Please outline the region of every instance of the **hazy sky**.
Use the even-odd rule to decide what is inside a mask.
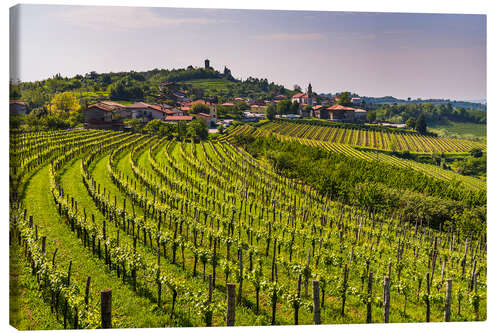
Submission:
[[[486,99],[486,15],[474,15],[373,13],[196,9],[22,5],[12,17],[18,22],[17,28],[11,29],[16,43],[10,47],[19,51],[17,64],[11,64],[11,76],[26,81],[44,79],[58,73],[67,76],[95,71],[100,72],[181,68],[189,65],[202,66],[204,58],[208,58],[215,69],[222,70],[226,64],[236,78],[259,77],[282,84],[289,89],[296,83],[305,88],[310,81],[314,91],[320,93],[352,91],[364,96],[381,96],[465,99]]]

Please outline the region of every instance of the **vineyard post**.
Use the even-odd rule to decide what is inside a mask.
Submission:
[[[430,274],[428,271],[426,275],[427,283],[427,292],[425,300],[426,306],[426,322],[430,322],[430,283]]]
[[[71,271],[72,264],[72,260],[70,260],[68,269],[67,278],[67,286],[69,286],[70,285]]]
[[[311,248],[308,248],[307,257],[306,272],[304,278],[304,288],[305,286],[304,295],[307,299],[308,295],[308,291],[309,275],[310,255],[311,253]]]
[[[85,295],[85,299],[84,297],[85,303],[85,305],[88,306],[89,300],[89,296],[90,286],[91,278],[92,277],[88,276],[86,284]]]
[[[42,236],[41,238],[42,248],[42,254],[45,255],[46,245],[46,236]]]
[[[446,292],[445,306],[444,313],[444,318],[445,322],[449,322],[450,320],[450,311],[451,305],[452,285],[452,281],[451,279],[447,279]]]
[[[321,310],[320,305],[319,284],[319,280],[314,280],[312,281],[313,291],[313,305],[314,319],[314,323],[317,325],[321,324],[321,320],[320,313]]]
[[[372,291],[373,273],[370,271],[368,279],[367,292],[367,312],[366,323],[371,323],[372,321],[372,306],[371,301]]]
[[[390,279],[387,275],[384,278],[384,297],[383,301],[384,311],[384,321],[385,323],[389,323],[390,302]]]
[[[239,266],[239,287],[237,300],[238,304],[241,304],[242,291],[243,279],[243,254],[241,246],[238,250]]]
[[[226,325],[228,326],[234,326],[235,322],[235,284],[233,283],[228,283],[226,284],[227,288],[227,304]]]
[[[297,325],[298,325],[298,320],[300,301],[300,297],[301,291],[300,293],[301,285],[301,276],[302,276],[299,272],[297,288],[296,300],[293,305],[294,307],[294,324]]]
[[[101,328],[105,329],[110,328],[112,328],[112,323],[111,319],[112,313],[112,293],[111,289],[103,289],[105,290],[101,290]]]
[[[212,295],[213,291],[212,278],[210,274],[208,276],[208,285],[209,289],[208,296],[208,304],[210,305],[212,302]],[[208,327],[212,326],[212,312],[210,308],[206,313],[205,316],[205,320],[207,328]]]

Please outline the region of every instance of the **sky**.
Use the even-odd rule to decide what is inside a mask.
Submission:
[[[220,71],[227,65],[235,78],[259,77],[292,88],[295,83],[305,89],[310,81],[316,93],[354,92],[362,96],[392,96],[400,98],[448,98],[454,100],[486,100],[486,15],[464,14],[365,13],[359,12],[240,10],[210,9],[39,5],[20,5],[11,10],[11,79],[30,81],[45,79],[57,73],[69,77],[94,71],[99,73],[164,68],[202,67],[204,59],[210,59],[211,66]]]

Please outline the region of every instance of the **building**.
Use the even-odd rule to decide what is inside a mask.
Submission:
[[[26,115],[28,112],[27,106],[25,102],[16,100],[10,100],[9,103],[9,107],[10,115],[13,116],[19,116]]]
[[[326,108],[322,105],[315,105],[317,106],[313,106],[310,113],[310,116],[313,117],[320,119],[329,119],[329,113]]]
[[[165,122],[170,123],[176,123],[180,121],[191,121],[193,120],[193,116],[166,116],[164,119]]]
[[[354,110],[355,114],[355,118],[357,121],[364,122],[366,121],[367,111],[359,108]]]
[[[92,129],[123,129],[124,126],[119,115],[118,107],[114,106],[100,102],[98,102],[87,107],[87,108],[84,114],[84,127]]]
[[[204,67],[205,69],[209,69],[210,67],[210,63],[209,59],[206,59],[204,62]]]
[[[352,105],[356,106],[360,106],[362,103],[362,98],[358,97],[352,97],[351,100]]]
[[[297,102],[300,104],[307,104],[313,106],[313,96],[312,87],[310,83],[309,83],[307,91],[307,93],[298,93],[292,96],[291,101],[292,103],[296,101]]]
[[[341,106],[343,105],[336,104],[326,109],[329,113],[328,117],[327,119],[331,120],[340,121],[353,122],[355,119],[355,109],[351,107]]]
[[[165,116],[164,107],[157,105],[152,105],[142,102],[138,102],[130,105],[125,106],[125,113],[130,116],[126,118],[142,118],[143,122],[147,122],[153,119],[163,119]]]

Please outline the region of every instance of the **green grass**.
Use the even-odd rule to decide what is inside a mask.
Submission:
[[[448,122],[446,123],[440,123],[432,124],[428,125],[428,130],[437,134],[440,136],[444,136],[458,138],[477,140],[482,140],[486,139],[487,125],[483,124],[455,122]]]
[[[193,88],[197,88],[205,90],[209,90],[214,89],[219,92],[222,92],[227,93],[229,89],[227,89],[231,86],[232,87],[236,86],[236,83],[233,82],[226,79],[197,79],[199,80],[194,80],[179,82],[182,83],[189,84],[193,86]]]

